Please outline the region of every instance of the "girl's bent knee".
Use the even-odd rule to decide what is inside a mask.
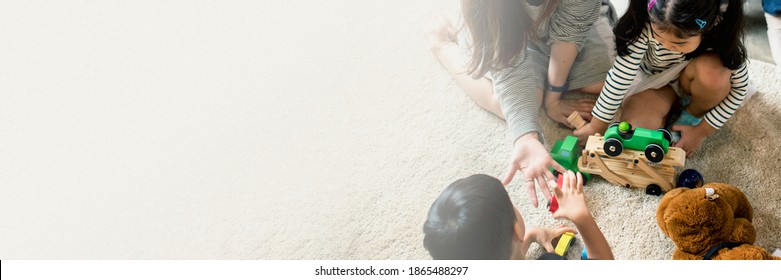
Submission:
[[[695,69],[694,79],[707,91],[720,91],[730,87],[730,82],[731,70],[727,68],[722,64],[721,60],[717,54],[710,52],[697,57],[692,63]]]

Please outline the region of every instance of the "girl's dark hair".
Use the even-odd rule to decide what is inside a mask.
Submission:
[[[488,175],[478,174],[457,180],[446,188],[431,206],[424,227],[424,246],[429,252],[433,259],[510,259],[512,252],[512,243],[516,218],[514,207],[506,190],[499,180]]]
[[[487,72],[504,68],[512,65],[524,51],[528,40],[538,38],[537,31],[541,23],[552,14],[560,0],[546,1],[537,22],[531,19],[526,10],[524,0],[462,0],[462,12],[464,16],[464,23],[470,32],[472,39],[471,45],[472,51],[472,57],[469,63],[467,72],[475,78],[481,77]]]
[[[659,27],[661,32],[670,32],[677,37],[681,38],[702,35],[702,41],[696,50],[685,55],[687,59],[694,58],[710,48],[719,55],[723,65],[730,69],[736,69],[745,62],[747,56],[745,47],[743,43],[745,22],[743,11],[743,0],[658,0],[649,8],[649,0],[630,0],[629,8],[616,25],[614,31],[618,55],[625,55],[629,53],[628,47],[639,37],[646,24],[650,22]],[[705,22],[703,28],[698,24]],[[722,10],[723,5],[726,5],[726,10]]]

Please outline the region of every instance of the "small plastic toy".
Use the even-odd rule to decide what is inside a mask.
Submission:
[[[677,181],[676,188],[682,187],[691,188],[689,189],[701,187],[704,183],[704,179],[702,175],[698,171],[694,169],[686,169],[679,175]]]
[[[577,162],[581,154],[581,148],[577,145],[578,137],[568,136],[563,140],[556,141],[550,152],[551,157],[565,169],[575,172],[581,172],[584,179],[584,183],[590,179],[590,174],[582,172],[579,170]],[[551,172],[556,176],[558,172],[551,168]]]
[[[559,237],[557,242],[554,238],[553,242],[555,247],[554,252],[558,255],[563,257],[569,249],[574,240],[574,233],[570,232],[566,232]]]
[[[554,194],[551,200],[548,204],[548,208],[551,213],[555,213],[558,209],[558,202],[556,197],[555,194]],[[562,174],[558,174],[557,183],[558,186],[561,187],[563,182],[563,176]]]
[[[661,162],[664,158],[670,144],[671,136],[670,132],[664,129],[653,130],[641,128],[637,128],[633,129],[629,123],[626,122],[612,123],[605,133],[604,138],[604,150],[607,155],[613,157],[620,155],[624,148],[633,150],[644,151],[645,157],[650,161],[656,163]]]

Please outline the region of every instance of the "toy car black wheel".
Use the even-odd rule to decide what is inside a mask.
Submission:
[[[656,130],[662,132],[665,139],[668,140],[668,143],[672,143],[672,134],[666,129],[661,128]]]
[[[617,139],[613,138],[608,138],[610,139],[606,139],[604,143],[603,148],[606,154],[612,157],[613,157],[617,156],[621,154],[623,149],[623,145],[621,141]]]
[[[677,181],[676,188],[683,187],[689,188],[691,189],[701,187],[704,183],[704,179],[702,175],[698,171],[694,169],[687,169],[679,174]]]
[[[552,170],[552,173],[554,177],[554,179],[558,178],[559,173],[560,174],[557,170],[553,169],[555,170]]]
[[[646,194],[652,195],[659,196],[662,194],[662,190],[660,186],[655,184],[651,184],[646,187]]]
[[[664,159],[665,155],[664,151],[661,146],[660,146],[656,144],[650,144],[646,146],[645,150],[645,154],[646,158],[650,160],[651,162],[658,163],[662,161]]]

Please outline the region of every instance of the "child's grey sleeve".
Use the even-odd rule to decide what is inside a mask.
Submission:
[[[599,16],[600,9],[602,2],[601,0],[563,0],[552,14],[549,25],[549,42],[553,42],[562,41],[575,43],[579,52],[587,40],[589,31]]]

